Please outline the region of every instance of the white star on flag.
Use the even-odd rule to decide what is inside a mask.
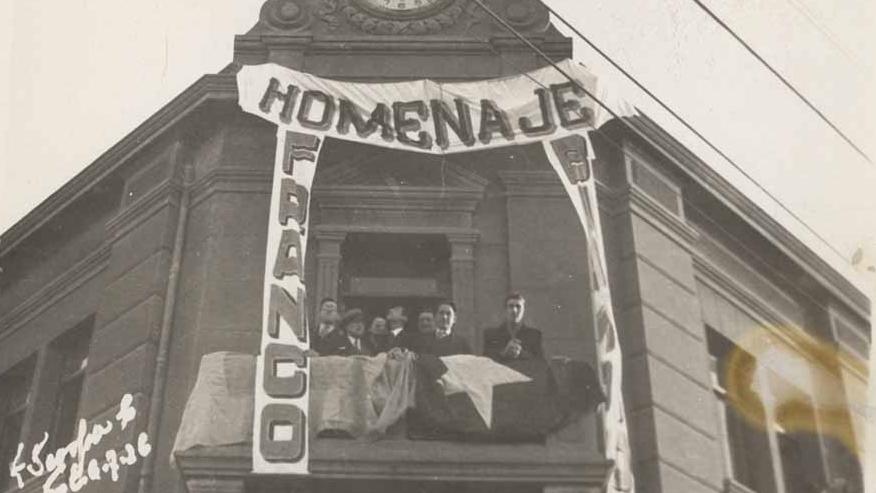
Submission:
[[[443,387],[445,396],[464,392],[469,395],[477,411],[484,421],[488,429],[491,427],[493,402],[493,386],[509,383],[531,382],[531,378],[508,367],[495,362],[491,358],[469,355],[454,355],[440,358],[448,370],[437,380]]]

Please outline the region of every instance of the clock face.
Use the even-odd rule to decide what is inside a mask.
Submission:
[[[412,18],[424,16],[434,13],[443,7],[452,2],[452,0],[354,0],[354,2],[369,11],[375,14],[387,17],[396,18]]]

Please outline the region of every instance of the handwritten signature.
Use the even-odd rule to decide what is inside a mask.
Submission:
[[[86,419],[79,419],[76,438],[65,446],[46,454],[43,461],[43,450],[49,438],[48,433],[44,433],[41,441],[32,447],[30,462],[21,462],[25,444],[19,443],[15,458],[9,466],[10,476],[16,479],[20,489],[24,487],[23,475],[25,471],[35,478],[48,476],[42,487],[43,493],[58,493],[79,492],[88,482],[101,480],[102,475],[108,474],[113,483],[118,480],[120,466],[132,466],[139,459],[149,455],[152,449],[146,432],[140,432],[135,443],[126,443],[118,453],[115,449],[106,450],[102,460],[97,458],[87,458],[87,453],[101,442],[104,437],[112,432],[117,423],[122,431],[136,418],[136,409],[132,406],[133,398],[131,394],[125,394],[121,400],[114,420],[107,420],[104,424],[94,423],[89,431]],[[67,458],[73,462],[69,464],[69,473],[65,475],[68,469]]]

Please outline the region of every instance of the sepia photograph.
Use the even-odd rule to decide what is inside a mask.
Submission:
[[[0,62],[6,73],[0,91],[0,369],[0,493],[379,493],[876,493],[875,402],[870,372],[872,299],[876,291],[876,95],[876,5],[805,0],[742,3],[707,0],[247,0],[12,2],[0,9]]]

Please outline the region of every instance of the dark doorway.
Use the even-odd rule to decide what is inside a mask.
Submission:
[[[340,282],[339,298],[345,309],[358,308],[364,310],[369,320],[376,316],[385,316],[390,307],[403,306],[410,323],[414,323],[417,315],[421,310],[431,308],[440,300],[451,296],[450,269],[449,263],[450,251],[445,235],[361,233],[349,234],[341,247]]]

